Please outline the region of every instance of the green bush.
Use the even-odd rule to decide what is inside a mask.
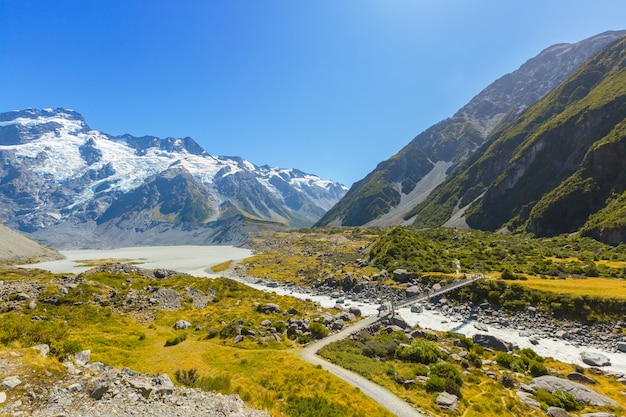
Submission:
[[[425,385],[425,388],[427,392],[442,392],[446,390],[446,379],[438,376],[436,375],[431,375],[427,381]]]
[[[363,355],[371,358],[375,357],[388,359],[393,358],[396,352],[397,346],[396,342],[390,341],[386,342],[378,340],[370,340],[363,345],[362,351]]]
[[[186,340],[187,336],[184,332],[183,334],[181,334],[166,340],[164,347],[174,346],[181,343]]]
[[[536,377],[549,374],[548,373],[548,371],[545,365],[538,361],[534,360],[530,362],[528,369],[530,373],[533,377]]]
[[[312,335],[315,339],[321,339],[325,337],[329,334],[329,330],[322,323],[318,322],[314,322],[310,324],[309,329]]]
[[[444,357],[443,351],[442,353],[435,344],[422,340],[416,340],[409,346],[405,346],[399,347],[396,351],[396,355],[399,359],[404,361],[425,364],[433,363]]]
[[[557,390],[551,393],[544,390],[539,389],[535,392],[534,396],[537,401],[548,406],[560,407],[568,411],[576,411],[582,409],[581,404],[574,398],[572,394]]]

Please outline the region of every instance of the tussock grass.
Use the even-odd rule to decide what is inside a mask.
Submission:
[[[541,291],[553,292],[563,294],[568,294],[574,296],[580,296],[597,297],[626,300],[626,280],[622,279],[598,278],[572,278],[570,277],[561,279],[557,278],[552,279],[533,276],[529,276],[527,280],[516,281],[519,285]]]

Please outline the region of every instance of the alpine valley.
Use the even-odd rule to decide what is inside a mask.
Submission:
[[[343,185],[292,169],[283,169],[255,165],[238,157],[213,157],[190,138],[172,138],[113,136],[91,129],[79,113],[65,109],[28,110],[0,113],[0,216],[5,224],[44,244],[57,248],[71,248],[182,244],[238,244],[245,240],[248,231],[310,226],[341,198],[347,190]]]
[[[584,226],[587,234],[611,243],[618,243],[626,238],[622,228],[615,223],[619,209],[624,206],[624,118],[626,114],[626,72],[624,65],[626,31],[610,31],[573,44],[560,44],[549,47],[515,71],[498,79],[481,92],[451,118],[441,121],[420,134],[394,156],[382,162],[367,176],[353,185],[345,197],[322,217],[316,226],[378,226],[413,225],[420,227],[448,226],[489,230],[518,229],[544,236],[576,231]]]

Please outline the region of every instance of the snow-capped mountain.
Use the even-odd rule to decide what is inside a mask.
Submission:
[[[312,225],[348,191],[343,185],[295,170],[257,166],[238,157],[216,157],[209,154],[190,138],[172,138],[113,136],[91,129],[79,113],[65,109],[28,110],[0,113],[0,216],[6,224],[51,246],[59,248],[151,244],[208,243],[235,243],[241,241],[246,231],[267,227],[297,227]]]

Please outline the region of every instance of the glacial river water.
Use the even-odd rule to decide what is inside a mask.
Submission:
[[[23,267],[35,267],[58,273],[80,273],[91,267],[82,265],[82,260],[115,259],[136,263],[141,267],[153,269],[160,268],[175,270],[203,277],[214,277],[210,270],[211,266],[230,260],[241,260],[253,255],[252,251],[231,246],[163,246],[159,247],[135,247],[106,250],[76,250],[60,251],[67,259],[30,265],[19,265]],[[584,351],[598,352],[610,358],[611,366],[602,369],[609,370],[626,374],[626,353],[605,351],[601,349],[574,346],[565,340],[557,339],[540,339],[539,344],[533,346],[527,336],[520,336],[520,329],[489,327],[487,333],[516,344],[521,348],[530,347],[540,355],[554,358],[565,362],[583,365],[579,354]],[[480,332],[474,325],[473,321],[457,321],[452,318],[444,316],[434,310],[425,310],[421,313],[412,313],[408,307],[397,311],[410,324],[441,331],[453,330],[469,337]],[[230,277],[241,281],[257,289],[314,301],[325,307],[334,307],[337,300],[328,296],[314,294],[288,287],[269,287],[254,280],[235,277]],[[357,302],[346,299],[344,307],[357,306],[365,316],[377,314],[378,304]]]

